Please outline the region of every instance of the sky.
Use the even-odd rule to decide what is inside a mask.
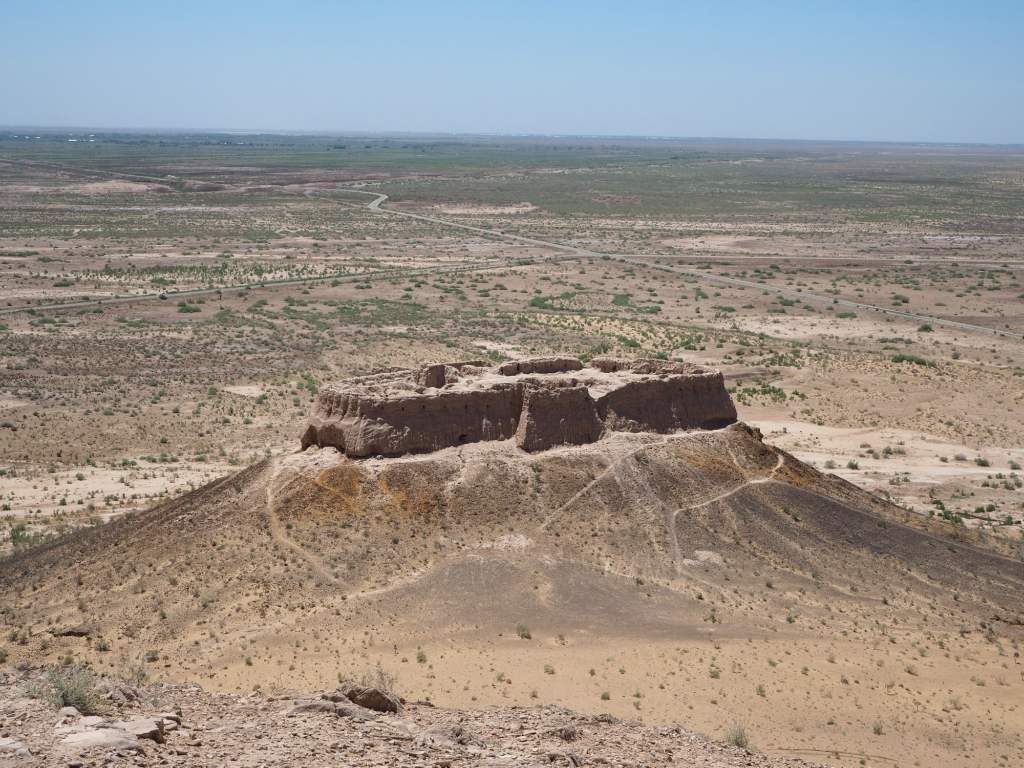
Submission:
[[[376,2],[308,0],[294,2],[158,0],[10,0],[0,14],[0,125],[102,128],[597,135],[1002,143],[1024,143],[1024,2],[996,0],[966,2],[725,0],[714,2],[478,0],[474,2],[380,0]]]

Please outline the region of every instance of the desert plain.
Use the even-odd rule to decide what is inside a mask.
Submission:
[[[721,740],[742,729],[765,755],[847,766],[1014,766],[1024,762],[1024,678],[1020,605],[999,596],[1024,578],[1024,151],[1004,147],[777,142],[203,134],[6,134],[0,139],[0,546],[7,562],[0,602],[4,666],[75,663],[112,675],[130,667],[152,683],[197,683],[213,693],[318,691],[366,670],[385,669],[403,696],[452,708],[552,705],[659,725],[677,723]],[[469,445],[422,458],[346,462],[328,448],[299,452],[299,439],[322,386],[376,370],[452,360],[502,361],[546,355],[682,360],[722,371],[742,422],[759,431],[771,456],[735,431],[718,442],[614,437],[605,448],[558,448],[519,464],[508,446]],[[943,573],[931,578],[927,557],[901,570],[858,531],[843,554],[842,520],[827,539],[794,534],[792,501],[759,497],[785,520],[731,535],[736,555],[709,542],[723,519],[709,513],[754,481],[760,494],[792,460],[851,484],[843,499],[933,541]],[[671,573],[651,564],[637,542],[598,555],[582,543],[614,527],[615,509],[643,511],[667,502],[695,520]],[[674,458],[709,471],[707,485],[653,487],[648,467]],[[138,533],[135,550],[115,533],[161,503],[185,521]],[[370,476],[392,495],[371,514],[351,506]],[[604,571],[562,569],[568,541]],[[607,468],[625,471],[592,505],[586,495]],[[431,477],[451,492],[439,507],[418,477]],[[45,549],[64,541],[82,560],[46,558]],[[792,480],[820,490],[835,482],[798,471]],[[434,568],[446,546],[463,554],[449,569]],[[252,489],[288,497],[279,509]],[[85,638],[60,630],[98,624]],[[297,489],[288,472],[320,483]],[[880,522],[878,542],[896,539]]]

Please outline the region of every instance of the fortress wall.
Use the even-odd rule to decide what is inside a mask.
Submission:
[[[605,373],[624,372],[647,375],[672,374],[689,374],[706,372],[708,370],[696,364],[683,362],[642,358],[643,359],[624,359],[605,357],[594,358],[590,363],[591,366]]]
[[[566,357],[541,357],[507,362],[498,367],[498,374],[509,376],[523,374],[545,374],[558,373],[582,370],[583,364],[579,359]]]
[[[485,369],[485,383],[473,382],[481,370],[473,364],[437,365],[367,377],[321,389],[301,445],[332,446],[352,457],[389,456],[427,452],[471,442],[515,438],[525,451],[541,450],[562,444],[580,444],[597,440],[605,431],[668,432],[680,429],[716,428],[736,421],[736,411],[719,372],[688,364],[654,360],[624,361],[601,358],[593,366],[604,374],[622,372],[621,382],[613,379],[611,389],[595,401],[588,386],[597,375],[592,368],[589,377],[579,360],[568,358],[538,358]],[[545,378],[545,374],[584,371],[578,375]],[[506,381],[493,379],[496,372],[511,377]],[[597,391],[608,388],[607,379]]]
[[[558,445],[569,444],[577,445],[597,441],[603,432],[603,425],[597,414],[596,404],[585,386],[575,386],[550,389],[528,387],[525,391],[522,410],[516,435],[516,444],[526,451],[544,450]]]
[[[707,372],[702,374],[672,375],[662,378],[631,381],[599,398],[597,402],[598,415],[610,430],[638,432],[643,431],[668,432],[678,429],[711,428],[719,427],[736,421],[737,415],[734,405],[725,387],[722,372]]]
[[[512,383],[485,389],[444,392],[428,395],[414,395],[386,398],[333,391],[322,392],[315,407],[305,439],[320,446],[333,446],[352,457],[388,456],[435,451],[445,447],[484,440],[504,440],[515,434],[522,408],[522,387]]]

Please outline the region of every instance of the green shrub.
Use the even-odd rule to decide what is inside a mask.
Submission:
[[[58,707],[72,706],[85,715],[95,715],[103,711],[103,699],[98,689],[98,682],[92,672],[82,667],[73,665],[53,666],[46,673],[40,686],[31,693],[36,697],[43,699]]]
[[[734,724],[726,734],[726,742],[730,745],[744,749],[750,749],[750,744],[749,739],[744,727],[742,724]]]
[[[892,356],[891,361],[895,363],[902,363],[906,362],[925,367],[935,367],[935,363],[919,356],[901,353],[896,355]]]

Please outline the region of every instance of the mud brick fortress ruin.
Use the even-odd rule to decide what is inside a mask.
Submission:
[[[312,445],[334,447],[350,457],[393,456],[428,452],[468,443],[515,438],[517,447],[532,452],[557,446],[590,443],[613,431],[668,433],[680,429],[717,428],[736,421],[736,409],[725,387],[721,372],[686,363],[645,359],[633,360],[598,358],[585,365],[579,359],[546,357],[507,362],[495,367],[482,362],[432,364],[417,369],[393,369],[322,387],[301,442],[304,449]]]

